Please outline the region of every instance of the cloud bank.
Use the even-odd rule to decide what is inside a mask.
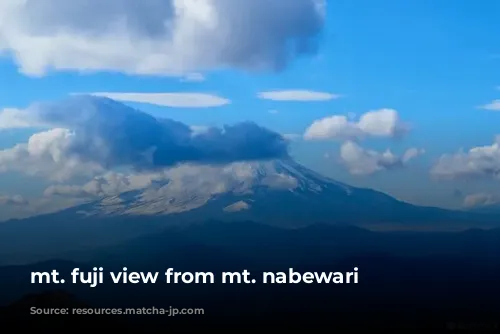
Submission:
[[[465,152],[463,150],[453,154],[448,154],[442,155],[432,168],[430,173],[435,177],[443,179],[454,179],[465,178],[465,179],[486,177],[498,179],[500,176],[500,136],[497,136],[492,145],[471,148],[471,149]]]
[[[14,58],[23,73],[35,76],[43,75],[52,70],[103,71],[116,71],[130,74],[163,75],[183,75],[191,72],[230,67],[248,70],[278,70],[286,67],[289,61],[298,56],[316,53],[318,37],[323,27],[325,0],[143,0],[6,0],[0,2],[0,51]]]
[[[215,164],[225,164],[237,161],[263,160],[288,157],[288,141],[281,135],[249,122],[241,123],[220,128],[210,127],[202,130],[194,130],[185,124],[168,119],[157,119],[147,114],[108,98],[87,96],[73,96],[65,101],[35,104],[25,110],[19,111],[17,117],[32,125],[47,126],[51,129],[33,135],[27,143],[18,144],[12,148],[0,151],[0,172],[12,170],[23,171],[32,175],[47,175],[60,181],[78,175],[92,175],[118,167],[127,167],[144,171],[173,166],[184,162]]]

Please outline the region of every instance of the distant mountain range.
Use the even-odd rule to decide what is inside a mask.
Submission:
[[[21,314],[28,321],[29,307],[111,307],[203,307],[208,313],[198,321],[205,323],[236,323],[242,319],[251,323],[321,324],[373,327],[429,325],[444,327],[449,321],[475,323],[495,324],[500,310],[498,280],[500,276],[500,230],[472,230],[456,233],[373,232],[350,226],[316,225],[294,229],[285,229],[251,222],[229,223],[211,221],[172,227],[163,231],[97,250],[74,255],[72,261],[49,261],[23,266],[0,267],[0,319],[11,321]],[[247,268],[255,278],[263,271],[286,271],[291,268],[298,272],[349,271],[355,267],[359,267],[360,281],[357,285],[314,284],[218,284],[171,284],[106,284],[91,288],[83,284],[47,285],[29,284],[30,272],[58,270],[64,278],[70,279],[69,273],[76,267],[84,273],[97,266],[103,266],[106,272],[121,270],[125,265],[131,271],[162,271],[172,267],[177,272],[210,271],[217,275],[224,271],[241,271]],[[149,323],[156,321],[167,325],[194,321],[186,317],[170,318],[150,316],[144,319],[134,318],[108,318],[113,320]],[[58,324],[66,318],[53,318]],[[55,290],[51,295],[44,291]],[[57,292],[63,288],[67,293]]]

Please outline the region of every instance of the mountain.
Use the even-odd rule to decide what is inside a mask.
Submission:
[[[390,205],[398,202],[385,195],[352,187],[324,177],[289,159],[260,162],[236,163],[222,167],[199,167],[189,166],[180,168],[175,172],[161,180],[155,180],[148,188],[123,192],[118,195],[105,197],[93,202],[73,208],[69,211],[90,218],[117,216],[145,215],[154,216],[174,216],[178,219],[197,220],[202,216],[206,219],[255,220],[275,224],[283,224],[288,227],[299,225],[310,224],[312,220],[327,220],[331,222],[339,222],[346,214],[352,218],[353,208],[362,203],[358,202],[364,198],[367,206],[382,201]],[[330,203],[326,209],[322,204],[326,202]]]
[[[469,212],[487,214],[496,214],[496,215],[500,214],[500,205],[496,204],[491,204],[493,205],[488,205],[479,207],[477,208],[473,208],[468,210]]]
[[[356,188],[323,176],[299,164],[291,159],[259,162],[236,163],[222,167],[207,167],[183,166],[159,179],[154,180],[147,188],[125,191],[117,195],[103,197],[95,201],[66,210],[65,213],[77,217],[91,219],[141,216],[164,217],[166,221],[185,222],[195,222],[213,219],[224,221],[252,221],[290,228],[318,223],[362,225],[387,224],[421,224],[428,225],[439,222],[456,224],[475,221],[479,224],[485,221],[485,217],[463,212],[450,211],[436,208],[415,206],[398,200],[386,194],[369,189]]]
[[[449,230],[498,226],[497,216],[416,206],[406,203],[374,190],[353,187],[322,176],[290,159],[259,162],[245,162],[221,166],[204,167],[187,165],[172,168],[160,175],[142,176],[151,178],[146,186],[122,191],[117,195],[104,196],[56,213],[0,224],[0,264],[45,260],[92,248],[115,244],[141,236],[161,231],[170,225],[195,223],[213,220],[235,223],[249,221],[285,228],[294,228],[316,224],[342,224],[359,226],[371,229],[412,229]],[[111,178],[106,186],[113,188],[116,178]],[[134,183],[127,179],[127,184]]]

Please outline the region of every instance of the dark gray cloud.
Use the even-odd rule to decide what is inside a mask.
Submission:
[[[170,166],[184,162],[211,163],[215,164],[249,160],[262,160],[286,157],[288,141],[279,134],[250,122],[228,125],[221,128],[208,128],[200,133],[193,131],[188,125],[169,119],[158,119],[148,114],[108,98],[89,96],[74,96],[61,102],[41,103],[34,105],[28,109],[27,113],[35,122],[71,130],[71,136],[63,137],[69,142],[64,146],[64,155],[85,162],[95,162],[106,168],[130,166],[140,169],[150,169]]]

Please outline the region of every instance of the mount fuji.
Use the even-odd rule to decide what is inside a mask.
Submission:
[[[237,162],[222,167],[186,165],[170,169],[166,172],[142,177],[147,178],[146,187],[124,191],[118,194],[107,196],[67,209],[56,214],[77,220],[128,219],[138,218],[145,221],[149,219],[166,223],[193,223],[209,220],[236,222],[237,221],[250,221],[289,228],[293,228],[316,224],[348,224],[376,229],[383,228],[460,229],[474,227],[481,227],[491,221],[492,217],[475,213],[416,206],[396,199],[388,195],[374,190],[354,187],[323,176],[288,158],[259,162]],[[106,180],[100,180],[99,187],[109,186],[112,178],[114,187],[118,184],[125,184],[132,188],[133,179],[124,176],[119,181],[117,175],[112,175]]]
[[[105,98],[77,96],[60,103],[39,104],[30,108],[22,115],[39,126],[53,129],[32,136],[27,144],[18,145],[15,157],[21,157],[27,161],[15,164],[16,169],[28,165],[30,173],[38,173],[50,177],[71,179],[72,174],[94,176],[88,183],[81,185],[64,185],[59,183],[46,189],[44,195],[55,201],[76,200],[62,210],[29,218],[11,220],[0,224],[0,257],[11,261],[40,256],[45,253],[51,256],[115,243],[162,230],[172,225],[198,223],[210,221],[231,222],[252,222],[287,228],[296,228],[316,224],[352,225],[372,229],[392,230],[397,229],[453,230],[498,227],[498,217],[492,214],[458,211],[412,205],[375,190],[353,187],[323,176],[294,161],[288,154],[288,141],[279,134],[251,123],[198,130],[176,121],[157,118],[113,100]]]
[[[473,228],[489,228],[498,226],[497,216],[484,214],[415,206],[374,190],[353,187],[324,177],[291,160],[274,160],[265,162],[236,163],[223,167],[207,167],[185,166],[172,169],[165,175],[151,179],[149,187],[121,192],[117,195],[107,196],[54,213],[20,220],[13,220],[0,224],[0,264],[19,264],[55,258],[74,258],[75,254],[116,244],[142,236],[159,233],[170,227],[186,227],[212,221],[234,223],[254,222],[284,228],[297,228],[317,224],[351,225],[371,229],[390,229],[463,230]]]

